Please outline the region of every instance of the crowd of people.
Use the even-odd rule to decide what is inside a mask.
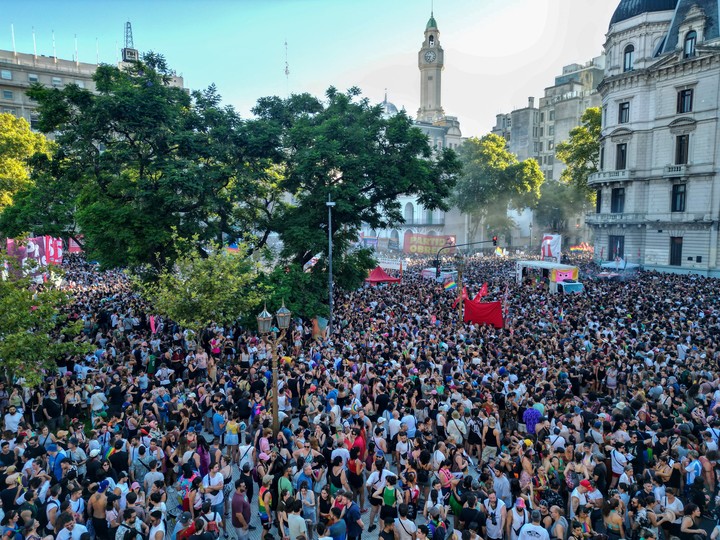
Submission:
[[[121,272],[102,272],[79,257],[67,257],[65,286],[74,296],[70,317],[83,321],[82,339],[93,345],[85,358],[63,357],[37,388],[0,384],[3,435],[0,444],[0,520],[4,539],[209,540],[216,538],[306,540],[426,540],[465,539],[508,540],[701,540],[720,536],[715,520],[720,429],[719,321],[718,281],[710,278],[642,272],[625,281],[588,280],[581,295],[550,295],[541,280],[529,276],[516,286],[513,262],[502,258],[470,257],[463,280],[471,295],[487,282],[490,300],[503,300],[506,314],[504,329],[463,323],[452,303],[457,292],[420,276],[425,260],[406,265],[401,283],[336,293],[333,333],[317,337],[308,321],[295,320],[275,352],[271,341],[249,329],[211,324],[198,335],[154,314]],[[272,430],[272,392],[279,394],[279,431]],[[280,355],[280,377],[273,385],[270,358]],[[593,266],[582,262],[581,276],[594,276]]]

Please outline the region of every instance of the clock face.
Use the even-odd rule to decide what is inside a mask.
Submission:
[[[436,57],[436,53],[433,51],[427,51],[424,56],[424,58],[427,63],[431,63],[435,61]]]

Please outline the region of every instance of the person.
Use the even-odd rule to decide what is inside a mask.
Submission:
[[[408,505],[405,503],[401,503],[398,508],[398,516],[394,521],[394,528],[397,535],[396,540],[415,540],[417,531],[417,526],[413,521],[408,518]],[[359,535],[353,539],[355,540],[359,540]]]
[[[338,507],[333,507],[330,512],[330,518],[328,530],[328,534],[332,537],[333,540],[347,540],[347,526],[341,515],[341,511]]]
[[[186,511],[179,516],[176,523],[171,536],[177,540],[188,540],[195,532],[195,525],[191,513]]]
[[[536,509],[531,512],[531,523],[525,523],[521,528],[518,535],[518,540],[550,540],[549,534],[545,528],[541,526],[540,522],[541,520],[541,515],[540,511]]]
[[[302,502],[294,499],[290,505],[288,517],[288,537],[292,540],[298,540],[299,537],[308,538],[308,530],[306,520],[301,516],[302,508]]]
[[[226,526],[222,517],[224,514],[224,478],[220,471],[221,464],[219,461],[211,464],[210,471],[203,477],[202,482],[204,490],[203,494],[205,501],[209,503],[211,512],[221,515],[220,521],[224,532]]]
[[[273,496],[270,487],[272,483],[273,477],[269,475],[265,475],[262,479],[262,485],[259,491],[258,498],[258,510],[262,528],[261,536],[261,540],[263,540],[267,537],[272,526],[272,508]]]
[[[55,537],[56,540],[80,540],[83,534],[88,533],[87,529],[84,525],[77,523],[73,516],[64,512],[59,517],[56,523],[58,532]],[[36,525],[36,532],[40,521],[34,520],[34,524]]]
[[[684,516],[681,521],[679,538],[682,540],[698,540],[707,536],[707,531],[700,526],[701,522],[701,512],[699,507],[695,503],[690,503],[684,507]]]
[[[490,491],[487,498],[483,502],[483,511],[486,517],[485,523],[486,537],[493,540],[502,540],[505,530],[505,525],[507,517],[507,509],[504,502],[498,498],[494,491]]]
[[[197,518],[194,523],[195,527],[195,531],[189,538],[189,540],[215,540],[216,538],[215,534],[207,530],[207,522],[202,518]]]
[[[149,534],[149,529],[147,525],[140,520],[137,519],[137,512],[133,509],[126,509],[123,513],[123,519],[116,531],[114,538],[114,540],[127,540],[128,533],[136,535],[136,539],[140,539],[144,535]]]
[[[166,540],[166,530],[162,512],[158,510],[150,512],[150,527],[148,535],[148,540]]]
[[[235,483],[235,491],[232,498],[231,505],[231,523],[235,531],[235,535],[238,540],[249,540],[249,525],[251,517],[251,505],[246,493],[247,489],[245,483],[242,479],[238,479]]]

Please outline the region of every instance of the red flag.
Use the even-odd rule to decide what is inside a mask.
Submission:
[[[466,287],[463,287],[461,295],[461,300],[466,300],[469,298]],[[457,305],[460,299],[460,298],[456,298],[452,306],[453,310]]]
[[[488,294],[488,289],[487,282],[484,282],[482,286],[478,293],[476,295],[473,300],[475,302],[480,302],[480,300]]]
[[[502,312],[502,305],[500,301],[481,303],[465,300],[464,303],[464,321],[480,324],[489,324],[497,328],[503,328],[504,324]]]

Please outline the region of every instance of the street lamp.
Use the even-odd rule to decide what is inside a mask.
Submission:
[[[272,392],[272,404],[273,432],[276,437],[279,430],[279,374],[277,346],[284,339],[286,332],[290,325],[291,318],[291,314],[290,310],[286,308],[283,300],[282,307],[276,312],[275,317],[277,324],[277,328],[273,328],[273,315],[267,311],[265,306],[263,310],[257,317],[257,321],[259,333],[268,338],[271,344],[273,389]],[[277,334],[278,328],[280,332],[279,337]]]
[[[328,194],[328,201],[325,203],[328,208],[328,275],[329,315],[327,333],[329,339],[331,340],[333,324],[333,254],[332,231],[332,209],[336,203],[331,200],[331,194]]]
[[[454,258],[455,264],[458,274],[457,282],[458,294],[458,303],[459,309],[460,321],[462,321],[463,315],[463,302],[462,293],[463,289],[462,278],[463,271],[465,270],[465,258],[462,253],[458,250]]]

